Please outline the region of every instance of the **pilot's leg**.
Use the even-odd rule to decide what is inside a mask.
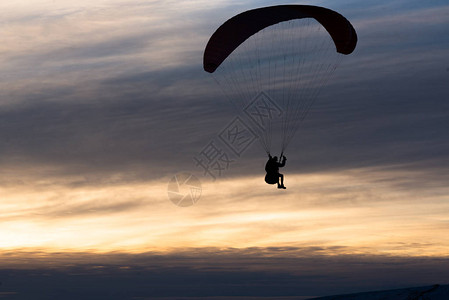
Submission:
[[[279,177],[278,177],[278,188],[281,189],[285,189],[285,187],[283,183],[283,178],[284,180],[283,174],[278,174]],[[279,178],[280,178],[281,183],[279,185]]]
[[[286,189],[286,188],[283,183],[284,176],[282,175],[284,174],[278,174],[281,181],[281,184],[279,184],[279,179],[278,182],[278,188],[281,189]]]

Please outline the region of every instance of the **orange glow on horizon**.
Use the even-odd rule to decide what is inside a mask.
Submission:
[[[170,251],[177,248],[214,247],[233,248],[262,247],[330,247],[343,246],[346,252],[371,254],[444,256],[448,255],[449,243],[446,225],[449,206],[441,192],[429,193],[425,191],[397,189],[392,181],[378,181],[379,176],[399,178],[399,174],[380,173],[373,170],[353,170],[342,173],[288,175],[288,190],[280,191],[264,184],[259,177],[239,178],[203,184],[203,196],[196,205],[185,208],[177,207],[167,199],[167,180],[153,182],[107,186],[67,187],[62,184],[55,184],[44,191],[31,185],[3,187],[1,191],[3,206],[0,228],[1,239],[0,246],[3,250],[24,249],[38,249],[48,251],[80,251],[97,252],[126,251],[132,253],[151,251]],[[328,250],[330,255],[340,253],[336,250]],[[247,186],[255,186],[256,190],[247,190]]]

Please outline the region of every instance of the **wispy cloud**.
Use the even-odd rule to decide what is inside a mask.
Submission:
[[[337,173],[319,173],[288,176],[288,190],[284,193],[265,185],[259,177],[253,177],[222,180],[218,183],[203,182],[203,197],[194,207],[184,209],[175,206],[167,198],[167,181],[149,181],[138,184],[120,181],[87,186],[73,184],[77,179],[56,185],[48,178],[48,182],[28,179],[28,184],[16,183],[2,189],[3,200],[2,247],[12,249],[18,247],[85,250],[93,248],[102,251],[110,251],[118,247],[132,251],[143,251],[147,249],[164,250],[182,245],[186,247],[227,247],[231,244],[236,248],[280,246],[324,247],[338,251],[338,247],[345,247],[345,253],[416,255],[447,255],[447,241],[445,232],[446,216],[449,208],[445,198],[448,189],[442,181],[428,189],[418,184],[422,180],[432,181],[432,174],[405,172],[400,170],[363,169]]]

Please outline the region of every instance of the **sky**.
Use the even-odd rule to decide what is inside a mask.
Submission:
[[[232,163],[213,179],[194,161],[212,140],[221,146],[219,136],[239,114],[210,74],[203,71],[203,51],[211,34],[227,19],[247,9],[286,3],[279,1],[123,1],[113,0],[77,1],[15,0],[1,3],[0,91],[0,296],[23,299],[39,290],[43,298],[124,299],[168,297],[273,297],[290,299],[448,282],[449,270],[449,190],[448,186],[449,148],[449,55],[449,5],[444,1],[312,1],[305,3],[334,9],[346,17],[357,31],[358,43],[354,52],[343,59],[330,81],[325,83],[317,100],[285,155],[289,156],[284,172],[287,189],[281,191],[263,182],[266,153],[256,140],[239,155],[230,153]],[[184,208],[173,203],[173,179],[192,174],[202,188],[195,204]]]

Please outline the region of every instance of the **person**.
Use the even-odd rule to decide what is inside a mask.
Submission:
[[[286,162],[286,157],[282,155],[281,154],[281,158],[282,162],[280,163],[279,164],[278,159],[276,156],[272,157],[269,153],[269,159],[266,164],[265,169],[267,173],[265,177],[265,179],[266,183],[271,184],[275,184],[277,183],[279,189],[287,189],[284,185],[284,175],[279,173],[279,168],[284,167]]]

